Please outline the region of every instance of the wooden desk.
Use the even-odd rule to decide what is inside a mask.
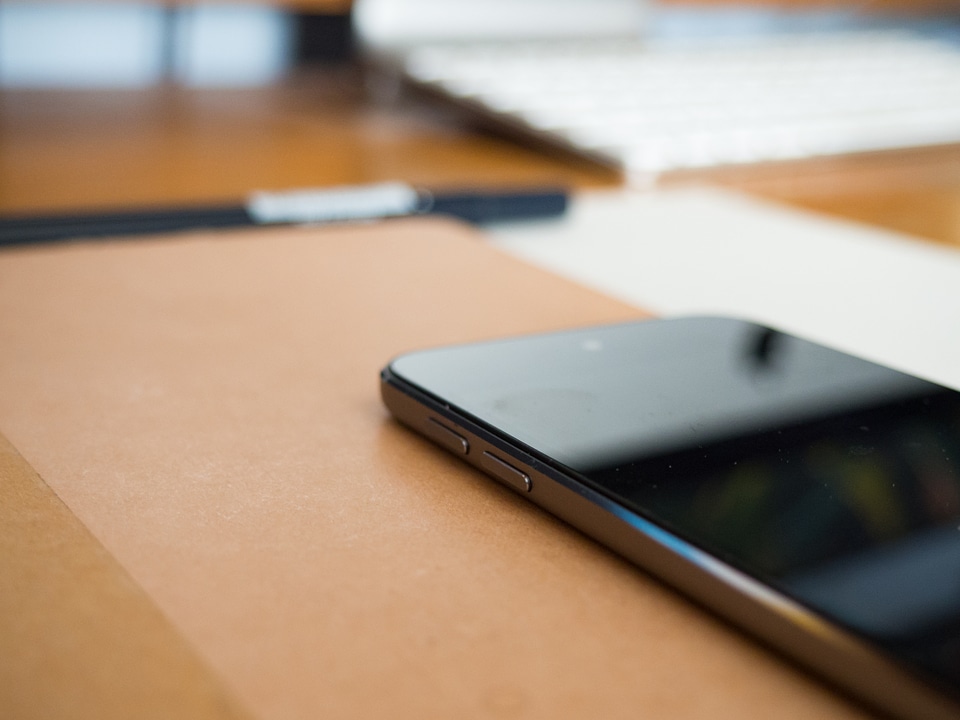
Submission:
[[[198,90],[163,88],[141,91],[6,91],[0,97],[0,211],[27,211],[153,203],[175,203],[238,199],[255,189],[274,189],[358,183],[400,179],[423,185],[484,185],[557,183],[580,186],[617,184],[617,175],[585,162],[552,158],[501,139],[477,134],[440,111],[409,99],[379,100],[365,89],[360,71],[349,69],[301,75],[280,86],[237,90]]]
[[[17,556],[3,545],[9,584],[29,582],[35,595],[0,592],[8,620],[40,608],[37,622],[7,622],[20,640],[4,669],[29,716],[127,716],[151,709],[159,716],[212,718],[352,716],[453,717],[634,717],[639,707],[658,717],[863,717],[860,711],[650,580],[492,482],[446,484],[455,461],[386,422],[371,383],[384,359],[400,348],[628,317],[638,312],[471,242],[466,229],[405,220],[401,244],[365,228],[269,231],[181,243],[87,245],[5,255],[5,385],[2,429],[42,474],[38,477],[0,436],[0,474],[18,471],[24,485],[2,484]],[[208,92],[6,93],[0,99],[0,210],[17,211],[234,199],[250,190],[401,178],[428,185],[567,182],[583,188],[617,184],[612,174],[565,159],[552,159],[469,130],[418,104],[373,102],[358,95],[352,74],[333,73],[263,90]],[[67,651],[100,653],[100,665],[49,662],[22,628],[46,630]],[[27,493],[36,503],[59,510],[52,526],[8,510]],[[524,287],[537,302],[517,304],[508,292],[487,303],[491,276],[507,287]],[[409,321],[385,324],[401,297]],[[29,682],[39,679],[62,691],[31,695]],[[460,269],[453,280],[419,257]],[[330,350],[331,337],[352,350],[349,359]],[[525,555],[523,569],[509,564],[519,550]],[[746,183],[736,172],[716,182]],[[23,538],[40,538],[45,556]]]
[[[389,92],[370,92],[356,68],[304,73],[276,87],[236,90],[192,90],[172,87],[127,91],[5,91],[0,94],[0,213],[238,199],[255,189],[276,189],[401,179],[428,186],[561,183],[578,187],[616,186],[620,181],[616,174],[570,157],[555,157],[471,128],[447,111],[407,97],[391,98]],[[960,146],[938,148],[756,167],[676,174],[666,179],[668,183],[708,182],[743,189],[758,195],[960,246]]]

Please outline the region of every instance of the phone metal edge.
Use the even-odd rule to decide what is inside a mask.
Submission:
[[[885,713],[913,720],[958,720],[960,706],[873,649],[862,639],[822,618],[801,605],[585,485],[566,476],[441,403],[393,373],[388,365],[381,373],[381,397],[388,410],[398,421],[505,485],[510,486],[481,463],[484,451],[502,456],[531,477],[531,490],[520,494],[644,570],[652,574],[707,609],[814,672],[820,678]],[[429,426],[432,421],[467,439],[470,451],[460,454],[438,441]]]

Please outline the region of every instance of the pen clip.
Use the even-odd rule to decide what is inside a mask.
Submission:
[[[302,190],[286,192],[258,192],[251,195],[245,208],[256,224],[276,224],[287,223],[302,224],[354,220],[361,220],[408,215],[419,210],[419,194],[412,186],[398,182],[388,182],[374,185]]]

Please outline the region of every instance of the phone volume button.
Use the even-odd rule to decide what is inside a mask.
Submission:
[[[426,432],[429,437],[442,446],[456,453],[465,455],[469,453],[470,447],[469,441],[462,436],[431,417],[428,417]]]
[[[484,450],[479,462],[482,468],[503,482],[522,492],[530,492],[532,488],[532,482],[529,475],[490,452]]]

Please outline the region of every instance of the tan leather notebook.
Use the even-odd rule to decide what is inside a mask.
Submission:
[[[390,420],[378,398],[378,371],[392,355],[417,347],[639,317],[639,311],[503,256],[470,230],[444,221],[409,220],[345,228],[268,230],[3,251],[0,261],[0,430],[13,444],[0,444],[0,702],[7,717],[218,717],[289,718],[384,717],[635,718],[852,717],[862,712],[616,556]]]

